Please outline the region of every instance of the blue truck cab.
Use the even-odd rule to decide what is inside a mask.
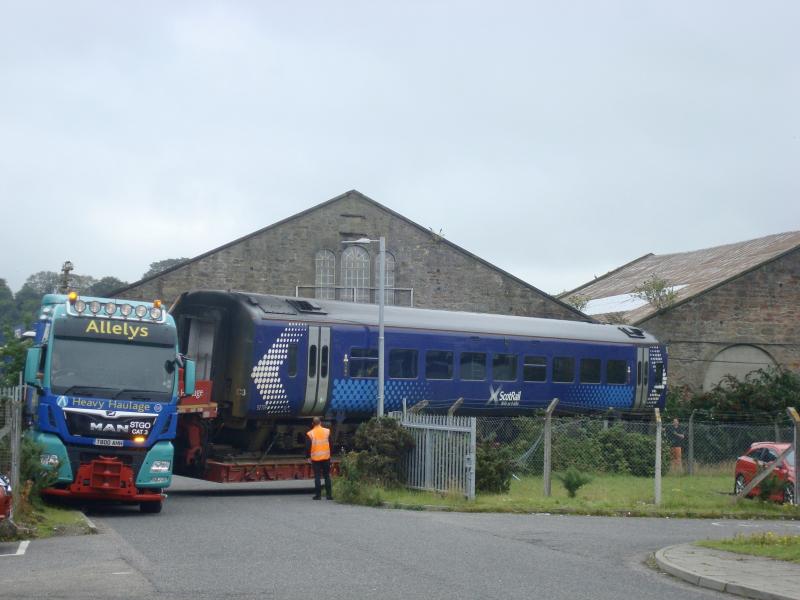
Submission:
[[[104,501],[138,503],[143,512],[160,512],[165,490],[171,483],[174,451],[172,442],[176,433],[180,375],[186,395],[194,392],[194,363],[179,356],[175,323],[159,301],[148,302],[79,296],[75,291],[65,295],[45,295],[35,330],[34,346],[27,352],[25,382],[36,390],[29,397],[29,411],[34,421],[29,434],[40,447],[42,465],[57,472],[57,481],[43,492],[48,495]]]

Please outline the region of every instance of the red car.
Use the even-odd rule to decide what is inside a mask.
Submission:
[[[764,442],[757,442],[752,444],[746,454],[738,458],[736,463],[734,493],[739,494],[754,477],[770,463],[774,462],[783,451],[792,446],[788,443]],[[784,483],[783,487],[771,496],[771,500],[792,504],[794,500],[794,484],[795,480],[794,459],[794,451],[790,451],[783,459],[782,463],[772,471]],[[755,496],[759,494],[759,488],[757,485],[747,496]]]

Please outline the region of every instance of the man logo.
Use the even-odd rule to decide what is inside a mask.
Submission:
[[[116,416],[116,411],[106,411],[106,416],[110,418]]]
[[[66,408],[68,406],[69,402],[67,398],[67,397],[62,395],[58,397],[57,401],[57,405],[62,408]]]

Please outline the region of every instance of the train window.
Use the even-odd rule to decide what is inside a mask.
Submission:
[[[547,378],[547,361],[546,357],[534,356],[524,356],[524,381],[529,382],[544,382]]]
[[[460,379],[468,381],[482,381],[486,379],[486,353],[470,352],[465,352],[460,355]]]
[[[316,377],[317,369],[317,345],[312,345],[309,350],[309,354],[308,377],[311,378]]]
[[[350,376],[356,378],[375,378],[378,374],[378,350],[374,348],[352,348],[350,353],[349,368]]]
[[[553,357],[553,371],[552,382],[571,383],[575,380],[575,359],[571,357]]]
[[[453,375],[453,352],[449,351],[426,351],[426,379],[452,379]]]
[[[391,349],[389,352],[389,377],[399,379],[416,379],[418,375],[418,354],[417,350],[409,349]]]
[[[517,378],[517,355],[513,354],[495,354],[493,357],[493,381],[515,381]]]
[[[322,347],[321,351],[320,368],[320,378],[327,378],[328,376],[329,349],[327,345]]]
[[[289,377],[293,377],[297,375],[297,371],[298,363],[297,359],[298,355],[298,344],[294,342],[288,344],[287,353],[287,372]]]
[[[581,359],[580,364],[580,383],[601,383],[601,359],[588,358],[590,359]]]
[[[654,368],[655,371],[653,385],[657,386],[663,384],[663,373],[664,369],[663,367],[663,363],[655,363]]]
[[[627,361],[623,360],[609,359],[606,364],[606,382],[609,384],[627,384]]]

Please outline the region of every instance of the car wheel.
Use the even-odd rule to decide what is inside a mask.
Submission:
[[[783,500],[784,504],[788,504],[793,505],[794,503],[794,487],[792,484],[788,484],[784,487],[783,496]]]
[[[745,478],[743,474],[739,474],[735,479],[734,492],[735,495],[740,495],[742,491],[746,486],[745,482]]]

